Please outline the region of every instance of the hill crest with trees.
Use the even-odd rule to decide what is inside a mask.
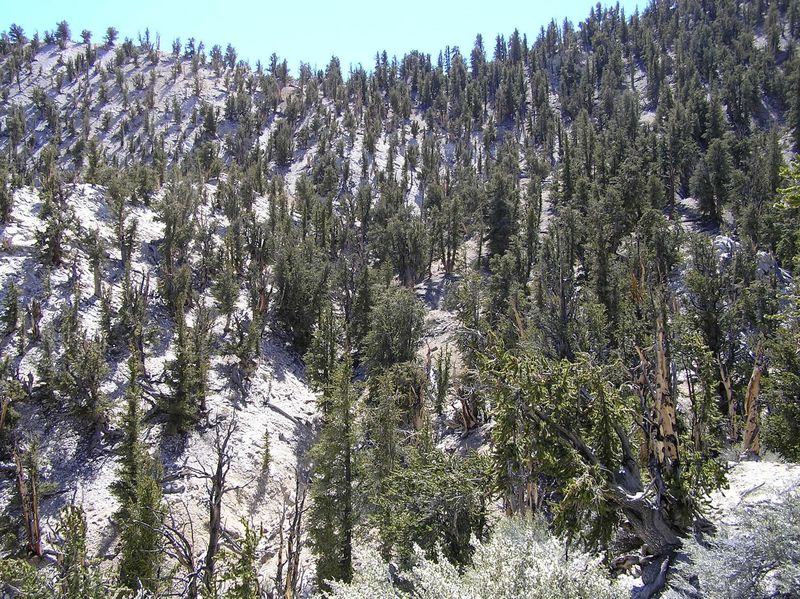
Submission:
[[[428,575],[447,581],[453,594],[486,588],[468,564],[553,558],[564,538],[589,552],[558,572],[593,564],[571,593],[652,595],[684,574],[674,556],[693,555],[692,531],[712,532],[708,503],[725,483],[731,455],[799,457],[798,294],[793,275],[800,250],[797,162],[789,166],[800,144],[800,1],[653,2],[640,14],[598,5],[580,25],[551,23],[533,40],[516,31],[465,50],[447,47],[436,57],[412,51],[398,59],[379,52],[372,68],[343,73],[337,58],[317,73],[302,63],[295,74],[276,54],[255,66],[239,60],[233,45],[209,48],[194,38],[162,47],[158,34],[120,40],[116,30],[72,35],[67,21],[39,34],[12,25],[0,37],[0,281],[3,323],[0,422],[0,492],[4,499],[2,573],[12,587],[47,597],[176,592],[185,596],[290,597],[328,589],[336,596],[359,596],[386,567],[396,597],[418,589]],[[781,566],[750,574],[755,585],[794,581],[788,555]],[[525,577],[527,596],[565,583]],[[713,594],[715,579],[699,572],[695,592]],[[515,555],[502,545],[515,537],[536,556]],[[628,571],[628,587],[609,576]]]

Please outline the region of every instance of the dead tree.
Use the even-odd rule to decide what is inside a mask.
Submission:
[[[169,517],[170,521],[162,523],[160,532],[167,544],[163,552],[182,566],[186,575],[180,579],[184,587],[180,596],[189,599],[198,599],[199,595],[198,588],[198,580],[202,573],[203,566],[199,563],[195,553],[195,543],[194,526],[186,503],[181,501],[186,517],[186,523],[182,525],[177,524],[174,515],[170,512]]]
[[[38,557],[43,557],[39,511],[39,501],[37,485],[38,474],[34,463],[35,457],[29,452],[27,457],[30,462],[27,467],[23,466],[18,447],[15,445],[13,452],[13,457],[16,468],[17,484],[21,505],[22,515],[27,537],[29,552]]]
[[[30,303],[26,308],[26,317],[29,321],[31,332],[31,337],[34,342],[39,340],[41,336],[40,326],[40,322],[43,316],[41,302],[38,298],[33,298]]]
[[[236,420],[233,416],[224,424],[218,421],[215,426],[214,451],[216,458],[216,463],[211,471],[204,466],[188,469],[196,476],[206,480],[206,488],[208,496],[209,514],[209,538],[203,565],[203,583],[207,590],[212,591],[214,583],[216,559],[222,535],[222,503],[225,493],[231,490],[226,480],[231,467],[232,457],[230,442],[238,428]]]
[[[305,505],[307,496],[308,482],[305,474],[299,467],[296,471],[294,496],[291,505],[285,492],[279,527],[279,543],[276,570],[275,583],[276,595],[285,599],[292,599],[297,596],[303,580],[303,573],[300,563],[300,558],[305,542],[303,531],[303,519],[306,509]],[[288,531],[284,529],[288,518]],[[284,567],[286,571],[284,577]]]
[[[760,422],[758,400],[760,389],[761,378],[764,367],[764,361],[760,345],[756,354],[756,358],[752,373],[749,380],[744,401],[744,413],[746,421],[744,434],[743,447],[744,454],[748,456],[757,458],[761,452],[759,435],[760,429]]]

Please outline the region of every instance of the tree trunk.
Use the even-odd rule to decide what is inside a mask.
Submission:
[[[654,560],[642,569],[642,579],[644,584],[640,587],[634,588],[632,593],[633,599],[649,599],[657,595],[665,587],[668,569],[671,561],[672,554],[669,553]]]
[[[102,281],[100,265],[96,263],[93,267],[94,291],[94,298],[100,298],[102,294],[102,287],[101,285]]]
[[[219,544],[219,540],[221,532],[221,502],[222,496],[214,489],[212,492],[212,498],[210,507],[209,530],[209,537],[208,546],[205,559],[205,587],[210,590],[213,583],[215,567],[215,559]]]
[[[32,554],[38,557],[42,556],[41,536],[39,518],[39,510],[38,499],[35,476],[28,476],[26,481],[25,473],[18,450],[14,449],[13,456],[16,468],[18,490],[20,497],[22,513],[26,531],[28,538],[28,546]]]
[[[730,375],[722,362],[718,360],[719,364],[720,380],[723,387],[728,411],[729,425],[729,434],[731,442],[735,442],[738,437],[738,431],[736,421],[736,416],[735,403]]]
[[[658,318],[656,336],[656,382],[654,411],[657,424],[656,452],[660,463],[664,465],[667,472],[672,475],[677,472],[679,461],[675,408],[669,385],[669,370],[666,355],[666,340],[662,321]]]
[[[761,357],[759,352],[748,385],[745,397],[744,406],[744,411],[746,419],[746,426],[744,434],[744,440],[743,449],[745,454],[756,457],[760,454],[760,437],[759,439],[760,425],[758,398],[760,387],[760,381],[762,373]]]
[[[663,509],[658,506],[655,500],[642,493],[636,493],[632,494],[618,487],[615,493],[615,500],[628,520],[635,533],[643,542],[649,554],[657,556],[669,554],[675,549],[681,546],[681,542],[675,530],[668,521]]]

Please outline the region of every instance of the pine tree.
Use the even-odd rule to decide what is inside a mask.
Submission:
[[[198,360],[184,312],[183,303],[179,301],[176,319],[175,358],[166,365],[167,380],[171,393],[167,399],[161,402],[161,409],[168,415],[172,431],[180,433],[186,432],[196,420],[199,407],[197,401],[197,391],[199,383],[199,374],[195,368]]]
[[[223,252],[221,269],[213,290],[215,299],[217,300],[220,314],[226,317],[225,326],[225,333],[229,331],[231,317],[235,309],[239,293],[239,286],[237,280],[232,258],[227,248],[223,248]]]
[[[340,329],[333,311],[333,306],[329,301],[321,311],[321,315],[314,333],[309,350],[305,353],[306,374],[313,385],[318,389],[324,388],[330,381],[337,359]]]
[[[408,361],[412,359],[423,330],[424,318],[424,309],[422,304],[416,297],[413,291],[404,287],[396,287],[392,286],[384,290],[376,302],[370,313],[370,328],[365,339],[365,356],[370,368],[379,370],[400,362]]]
[[[493,174],[487,192],[489,204],[488,215],[488,245],[489,257],[503,254],[508,249],[511,237],[514,232],[514,226],[512,214],[512,202],[516,193],[510,176],[502,172],[498,166]]]
[[[369,267],[364,266],[361,270],[357,279],[353,302],[352,315],[348,323],[349,335],[350,342],[354,348],[362,348],[363,342],[369,330],[369,320],[373,302],[372,283],[370,277]]]
[[[352,363],[346,356],[333,373],[332,381],[320,401],[323,422],[319,438],[312,450],[313,465],[312,469],[311,506],[309,516],[309,532],[313,549],[317,557],[317,580],[319,588],[328,589],[327,580],[349,581],[352,576],[352,539],[354,522],[353,501],[354,472],[353,467],[354,434],[353,425],[355,392],[352,381]]]
[[[258,546],[264,531],[254,529],[248,522],[243,521],[244,533],[240,543],[240,550],[236,555],[225,551],[221,556],[223,573],[220,577],[224,591],[224,598],[229,599],[260,599],[263,595],[258,576],[259,564]]]
[[[271,450],[271,444],[269,432],[269,428],[265,428],[262,442],[263,446],[262,451],[262,457],[261,466],[262,472],[267,473],[269,472],[270,467],[272,459]]]
[[[105,257],[105,249],[103,241],[99,234],[99,232],[96,228],[88,237],[87,242],[87,249],[92,268],[94,285],[94,298],[100,298],[102,293],[102,270]]]
[[[105,358],[105,345],[102,339],[98,337],[89,338],[78,324],[78,329],[68,335],[65,341],[65,350],[60,360],[59,369],[59,389],[73,401],[77,410],[89,416],[94,424],[102,426],[105,420],[105,414],[107,407],[107,398],[102,389],[102,384],[109,372],[109,368]]]
[[[275,268],[275,283],[277,290],[276,316],[290,334],[298,350],[302,352],[306,351],[312,339],[313,329],[327,285],[328,265],[323,259],[320,252],[309,239],[298,244],[293,236],[287,236],[282,242]]]
[[[85,514],[82,508],[78,506],[70,505],[62,510],[56,530],[58,537],[57,544],[59,548],[59,572],[57,584],[57,596],[67,598],[100,599],[108,596],[109,589],[104,588],[103,582],[98,569],[89,559],[87,549],[87,526]]]
[[[128,387],[125,394],[126,410],[122,420],[121,427],[123,431],[123,438],[117,453],[120,463],[117,473],[117,479],[111,486],[111,490],[117,499],[120,505],[116,515],[120,520],[126,520],[130,518],[132,508],[135,502],[137,486],[143,470],[148,468],[150,459],[141,441],[141,414],[140,410],[141,388],[139,382],[140,366],[139,357],[132,354],[128,361],[129,375]]]
[[[718,139],[711,143],[707,152],[699,162],[691,182],[692,192],[696,195],[701,210],[706,217],[717,223],[721,222],[723,208],[728,198],[732,169],[730,155],[726,141]]]
[[[19,449],[15,446],[12,454],[17,478],[16,490],[22,514],[22,522],[24,527],[26,540],[26,551],[35,556],[41,557],[43,552],[40,515],[41,473],[41,458],[38,444],[35,440],[21,456]]]
[[[17,331],[19,320],[19,289],[16,284],[12,281],[7,288],[2,317],[4,335],[9,335],[13,334]]]
[[[487,530],[487,499],[490,493],[489,464],[486,457],[474,452],[465,458],[457,455],[448,455],[423,443],[409,450],[403,467],[394,468],[386,480],[385,489],[377,499],[377,527],[384,548],[399,556],[401,565],[408,565],[413,559],[415,545],[423,549],[429,558],[437,558],[439,553],[457,566],[469,563],[473,550],[471,543],[473,537],[482,538]]]
[[[13,191],[9,188],[8,171],[4,160],[0,160],[0,224],[4,225],[10,222],[13,203]]]
[[[154,467],[149,470],[145,469],[136,484],[135,499],[129,509],[129,517],[120,523],[121,532],[120,536],[121,554],[119,565],[119,579],[122,584],[133,590],[143,589],[155,594],[162,585],[162,578],[160,574],[162,552],[160,527],[163,519],[162,497],[161,490],[153,471],[158,475],[159,470]]]
[[[794,133],[794,141],[796,150],[800,149],[800,58],[794,58],[794,71],[792,75],[793,82],[791,87],[792,91],[791,95],[790,118],[790,125]]]

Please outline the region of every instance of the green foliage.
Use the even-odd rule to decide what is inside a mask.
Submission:
[[[60,555],[59,564],[59,574],[57,584],[57,596],[66,598],[79,597],[87,599],[100,599],[114,594],[111,589],[107,588],[102,578],[99,566],[89,559],[87,552],[87,527],[85,515],[81,507],[69,505],[62,512],[56,530],[58,540],[56,544]]]
[[[129,381],[125,396],[127,407],[122,421],[123,439],[118,452],[120,463],[117,478],[111,486],[111,490],[120,503],[116,515],[120,531],[121,557],[119,564],[119,581],[132,590],[144,589],[154,592],[160,587],[161,554],[160,549],[162,541],[160,529],[163,513],[160,488],[161,468],[159,463],[150,457],[141,439],[141,415],[140,411],[141,389],[139,381],[140,369],[139,357],[134,353],[129,359]]]
[[[160,408],[168,415],[172,431],[184,434],[196,420],[200,411],[205,409],[205,396],[209,357],[205,345],[205,336],[198,322],[193,330],[187,326],[183,308],[179,307],[176,319],[175,358],[166,364],[167,383],[172,393],[160,403]]]
[[[335,367],[339,351],[340,326],[334,313],[332,304],[327,303],[322,309],[320,317],[314,332],[311,344],[304,357],[306,368],[306,375],[314,388],[320,389],[328,385]]]
[[[384,490],[377,500],[378,511],[374,517],[384,548],[390,549],[406,563],[413,559],[415,545],[421,547],[429,558],[434,558],[440,550],[444,556],[455,564],[469,564],[474,548],[471,543],[473,537],[483,538],[487,529],[487,514],[489,493],[490,465],[486,458],[474,452],[467,457],[449,456],[436,449],[423,450],[411,449],[408,454],[406,463],[393,469],[386,480]]]
[[[4,225],[10,222],[13,203],[13,190],[10,188],[8,178],[8,172],[5,161],[0,160],[0,224]]]
[[[647,397],[640,398],[613,383],[613,371],[591,363],[590,357],[582,355],[574,362],[549,360],[528,351],[516,352],[499,349],[483,359],[483,381],[494,405],[497,422],[492,432],[495,449],[494,458],[499,490],[509,497],[517,495],[515,484],[512,475],[516,472],[552,477],[562,493],[559,502],[552,506],[556,530],[571,535],[576,535],[595,546],[609,542],[624,516],[630,521],[635,532],[656,552],[656,545],[673,546],[679,542],[676,535],[667,531],[681,529],[689,525],[693,514],[701,511],[708,494],[724,482],[720,467],[709,457],[714,443],[687,450],[684,441],[674,443],[684,455],[686,472],[668,470],[659,460],[646,462],[647,471],[641,471],[632,449],[637,418],[651,418]],[[629,500],[630,493],[648,483],[648,477],[669,492],[655,504],[644,499],[634,506]],[[707,426],[714,419],[708,418],[697,426]],[[653,530],[652,521],[663,523]],[[659,420],[666,417],[662,411]]]
[[[124,520],[130,517],[130,510],[135,502],[138,482],[142,475],[142,470],[146,471],[151,468],[150,459],[141,440],[141,414],[140,410],[141,394],[141,389],[139,381],[140,367],[138,356],[131,356],[128,361],[129,373],[128,386],[125,393],[126,410],[122,418],[121,427],[124,435],[117,453],[120,460],[117,477],[110,487],[120,505],[116,516]]]
[[[777,451],[791,461],[800,461],[800,356],[797,350],[800,339],[800,291],[797,281],[789,300],[790,304],[777,319],[781,325],[777,328],[768,348],[771,365],[764,387],[764,394],[768,410],[764,427],[764,441],[766,446]],[[795,162],[789,175],[791,184],[780,192],[789,209],[798,203],[797,179],[800,163]]]
[[[219,554],[220,567],[217,576],[221,586],[225,591],[218,596],[228,599],[260,599],[263,595],[262,587],[258,577],[258,572],[260,565],[258,547],[264,531],[255,529],[247,522],[243,520],[244,534],[241,538],[238,551],[234,552],[224,549]]]
[[[222,267],[213,288],[214,296],[218,303],[220,314],[226,317],[226,322],[225,331],[229,329],[231,316],[235,310],[239,295],[239,286],[232,257],[229,249],[226,244],[222,252]]]
[[[379,230],[382,234],[378,243],[386,258],[390,260],[403,285],[410,286],[421,280],[426,271],[430,254],[430,243],[428,231],[423,221],[411,214],[410,209],[405,208],[400,210],[387,221],[385,229]]]
[[[446,401],[450,387],[453,367],[452,363],[453,355],[449,345],[445,345],[436,355],[435,368],[436,375],[435,382],[435,400],[434,407],[436,414],[441,415],[443,411],[445,401]]]
[[[276,308],[276,316],[291,336],[298,350],[303,353],[311,343],[314,324],[317,318],[327,284],[328,266],[323,260],[319,251],[309,239],[297,244],[291,237],[284,240],[276,259],[275,272],[275,284],[277,289]]]
[[[100,423],[105,417],[105,413],[108,407],[108,399],[102,389],[102,385],[110,370],[105,357],[105,345],[102,339],[98,337],[90,338],[79,325],[75,329],[70,330],[71,325],[65,329],[62,324],[62,336],[64,343],[64,351],[58,363],[58,389],[72,400],[75,409],[86,414],[96,423]],[[76,298],[74,310],[77,310],[80,301]]]
[[[514,186],[512,177],[498,167],[494,172],[490,181],[487,192],[488,200],[488,248],[490,257],[504,254],[509,246],[510,240],[515,230],[513,215],[514,205],[518,201],[517,192]]]
[[[372,283],[369,267],[363,267],[357,278],[353,302],[352,314],[350,320],[346,323],[348,327],[350,340],[354,347],[361,348],[369,329],[370,316],[374,301]]]
[[[265,428],[262,442],[263,446],[262,449],[262,453],[261,470],[265,473],[269,472],[270,467],[272,459],[271,450],[271,443],[270,439],[269,430]]]
[[[285,120],[280,120],[276,127],[272,137],[271,150],[274,156],[276,163],[281,166],[285,166],[289,165],[293,157],[294,148],[293,139],[293,133],[292,128],[289,122]]]
[[[607,540],[618,523],[618,513],[610,501],[608,490],[611,482],[603,472],[605,468],[617,468],[621,465],[622,451],[614,426],[619,425],[627,429],[633,420],[632,399],[623,397],[604,379],[601,371],[584,360],[574,364],[565,361],[553,362],[522,355],[519,360],[504,355],[507,368],[494,375],[506,378],[506,383],[496,387],[493,402],[496,406],[497,424],[492,433],[495,449],[494,460],[500,490],[509,496],[515,494],[512,474],[534,465],[539,472],[552,476],[563,483],[563,499],[554,507],[556,530],[567,533],[581,530],[592,543]],[[558,431],[559,426],[568,427],[591,447],[600,465],[584,462],[576,450],[565,443]],[[547,413],[549,422],[529,418],[530,405]],[[581,398],[580,389],[588,391],[589,397]]]
[[[0,590],[17,592],[27,599],[53,599],[57,596],[50,587],[47,574],[41,571],[24,559],[17,559],[1,558],[0,563]]]
[[[67,223],[65,215],[59,210],[57,210],[47,217],[45,227],[42,231],[37,232],[37,244],[40,249],[40,254],[42,262],[45,266],[56,267],[61,265],[64,255],[64,239],[67,228]]]
[[[2,315],[3,331],[5,335],[16,334],[19,318],[19,289],[16,284],[12,281],[7,288],[4,300],[4,306]]]
[[[704,157],[700,159],[691,180],[692,192],[698,201],[701,212],[708,218],[717,223],[721,221],[722,211],[729,195],[729,187],[731,175],[730,158],[726,142],[718,139],[713,141]]]
[[[785,182],[785,186],[780,189],[780,194],[787,207],[792,208],[800,208],[800,160],[796,159],[790,166],[781,169],[781,177]]]
[[[355,474],[354,469],[354,448],[355,444],[354,409],[356,394],[352,381],[352,365],[348,356],[335,369],[330,384],[319,401],[322,415],[322,426],[319,437],[311,452],[312,464],[311,506],[308,518],[311,544],[317,559],[317,584],[324,589],[328,580],[340,580],[349,581],[352,575],[352,550],[354,521],[353,490]]]
[[[161,502],[161,486],[152,473],[144,471],[136,483],[134,502],[128,508],[128,517],[120,523],[120,536],[121,554],[119,564],[119,579],[121,584],[133,590],[143,589],[155,594],[164,583],[160,573],[162,566],[160,549],[162,542],[160,528],[163,518],[163,508]],[[155,475],[161,474],[158,468]]]
[[[25,398],[25,392],[19,380],[13,376],[8,376],[10,360],[8,356],[2,362],[0,381],[0,455],[5,459],[11,458],[13,443],[13,433],[16,425],[21,415],[14,404],[20,404]]]
[[[164,238],[162,252],[162,294],[176,314],[179,304],[188,300],[189,274],[185,268],[192,242],[196,232],[196,212],[199,200],[195,187],[188,181],[175,176],[167,183],[163,200],[155,206],[158,217],[164,224]]]
[[[390,286],[382,290],[370,312],[370,326],[365,338],[365,358],[371,369],[380,370],[395,364],[413,359],[417,345],[422,334],[424,321],[424,308],[412,290],[402,287]]]

